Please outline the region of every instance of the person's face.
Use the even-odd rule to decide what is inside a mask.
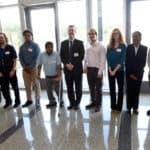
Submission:
[[[46,48],[46,52],[49,56],[53,51],[53,46],[49,44],[48,44]]]
[[[68,29],[68,33],[69,39],[74,39],[76,31],[75,27],[69,27]]]
[[[138,33],[134,33],[132,36],[133,44],[137,45],[140,44],[141,40],[141,38],[139,34]]]
[[[90,31],[88,34],[90,41],[93,42],[97,40],[97,36],[95,32],[94,31]]]
[[[29,42],[32,41],[33,37],[32,37],[31,33],[25,33],[24,36],[24,40],[25,42]]]
[[[119,40],[120,39],[120,35],[119,31],[115,30],[112,34],[113,34],[113,39],[115,40]]]
[[[0,45],[7,43],[6,42],[5,38],[3,34],[0,34]]]

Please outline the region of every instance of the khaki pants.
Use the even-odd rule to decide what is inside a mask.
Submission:
[[[27,98],[27,100],[32,100],[32,89],[36,90],[35,91],[35,100],[39,100],[40,96],[40,91],[39,82],[37,76],[37,68],[34,69],[30,72],[32,73],[29,73],[24,70],[23,71],[23,76],[25,87]]]

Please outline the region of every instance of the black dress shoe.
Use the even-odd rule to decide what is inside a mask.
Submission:
[[[77,110],[80,108],[78,106],[74,106],[74,110],[78,111]]]
[[[34,102],[30,101],[25,101],[27,102],[23,105],[21,106],[23,107],[28,107],[29,106]]]
[[[11,107],[11,103],[6,103],[3,107],[4,109],[9,107],[10,105]]]
[[[139,114],[138,110],[135,109],[134,111],[133,109],[133,113],[136,115],[138,115]]]
[[[20,104],[21,103],[15,103],[13,106],[13,108],[17,108]]]
[[[130,116],[131,114],[131,110],[128,109],[127,112]]]
[[[147,113],[148,116],[150,116],[150,110],[148,110]]]
[[[73,109],[73,106],[71,105],[66,108],[69,110]]]
[[[96,106],[94,105],[96,104],[92,103],[88,105],[87,104],[86,109],[90,109]]]
[[[96,107],[95,108],[95,112],[99,112],[100,111],[100,107],[98,106]]]
[[[57,103],[55,101],[54,103],[50,103],[46,105],[46,108],[50,108],[58,106],[57,105]]]
[[[64,102],[62,101],[61,100],[60,105],[61,108],[64,107]]]

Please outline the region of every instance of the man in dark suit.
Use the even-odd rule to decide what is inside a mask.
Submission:
[[[68,110],[73,109],[77,110],[81,100],[82,94],[82,76],[83,70],[82,61],[84,57],[84,49],[83,42],[79,40],[75,39],[76,28],[74,25],[70,25],[68,28],[68,33],[69,39],[66,40],[61,43],[60,55],[61,59],[64,65],[64,71],[67,88],[68,97],[70,102],[70,107],[69,105]],[[75,88],[74,90],[74,86],[75,84]]]
[[[141,36],[142,36],[140,32],[138,31],[137,31],[132,34],[133,44],[132,44],[127,47],[126,54],[126,58],[125,62],[126,68],[126,74],[127,92],[127,105],[128,113],[131,113],[131,109],[133,108],[133,112],[134,114],[138,114],[139,97],[140,89],[142,81],[144,71],[144,67],[146,63],[147,51],[147,47],[142,45],[141,44]]]

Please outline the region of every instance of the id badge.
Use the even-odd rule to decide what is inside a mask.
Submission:
[[[74,57],[79,57],[79,53],[74,53]]]

